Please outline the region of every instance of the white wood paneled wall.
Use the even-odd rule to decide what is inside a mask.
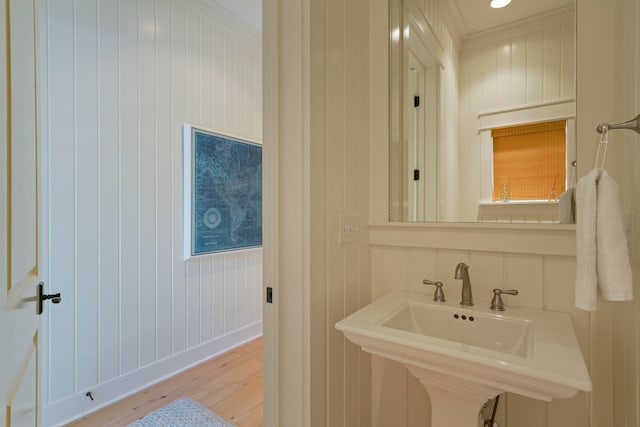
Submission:
[[[529,22],[506,28],[501,28],[490,33],[464,40],[461,55],[461,94],[464,102],[468,102],[473,113],[477,113],[553,102],[575,98],[575,8],[570,8],[557,14],[539,17]]]
[[[262,317],[262,249],[208,256],[183,262],[182,123],[188,122],[261,141],[261,36],[251,31],[214,4],[195,0],[61,0],[42,2],[40,31],[43,44],[44,94],[43,139],[48,155],[47,239],[50,262],[48,288],[62,293],[63,303],[49,310],[47,327],[49,351],[44,357],[46,380],[43,392],[44,422],[49,425],[76,417],[261,333]],[[83,395],[93,390],[94,402]]]
[[[614,388],[613,409],[615,427],[628,427],[640,425],[640,331],[640,175],[637,170],[640,163],[640,135],[627,131],[616,131],[610,134],[611,147],[618,164],[618,170],[609,170],[619,182],[624,221],[627,226],[634,281],[634,301],[620,305],[614,312],[613,343]],[[605,121],[614,122],[629,120],[640,113],[640,0],[619,0],[615,3],[616,9],[615,23],[616,31],[615,45],[618,50],[615,57],[616,111]]]
[[[320,67],[319,61],[312,62],[311,79],[311,147],[310,152],[311,182],[311,245],[312,249],[311,272],[311,302],[314,314],[323,312],[311,321],[312,421],[310,426],[365,427],[370,426],[369,385],[370,359],[333,327],[335,323],[369,302],[369,250],[366,237],[367,195],[362,189],[368,184],[367,157],[368,131],[365,113],[369,107],[366,92],[368,82],[367,61],[363,53],[368,51],[368,15],[370,6],[368,0],[311,0],[311,50],[316,55],[321,54],[324,61]],[[362,226],[358,243],[338,244],[339,215],[358,215]]]

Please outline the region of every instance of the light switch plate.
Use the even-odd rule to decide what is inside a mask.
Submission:
[[[360,241],[359,240],[359,215],[339,215],[339,230],[338,243],[342,244]]]

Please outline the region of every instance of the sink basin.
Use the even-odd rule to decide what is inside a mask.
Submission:
[[[564,313],[507,306],[507,311],[499,313],[488,310],[489,302],[477,302],[475,307],[461,307],[456,302],[434,303],[429,295],[407,291],[393,291],[338,322],[335,326],[351,341],[369,353],[401,362],[418,378],[428,391],[432,404],[432,427],[475,427],[479,411],[485,401],[504,392],[511,392],[537,399],[549,401],[555,398],[570,398],[579,391],[591,391],[591,381],[569,315]]]
[[[402,305],[398,311],[392,314],[390,318],[381,323],[382,326],[418,334],[438,339],[453,341],[464,344],[524,357],[530,355],[533,337],[531,320],[504,315],[495,315],[454,307],[420,303],[408,301],[406,305]]]

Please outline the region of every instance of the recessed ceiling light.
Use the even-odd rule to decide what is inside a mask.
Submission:
[[[490,4],[492,8],[501,8],[506,6],[512,1],[510,0],[491,0],[491,2]]]

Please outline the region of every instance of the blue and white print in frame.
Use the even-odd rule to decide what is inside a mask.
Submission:
[[[195,256],[219,252],[253,248],[262,246],[262,144],[186,124],[184,124],[184,161],[185,177],[184,181],[185,215],[185,259]]]

